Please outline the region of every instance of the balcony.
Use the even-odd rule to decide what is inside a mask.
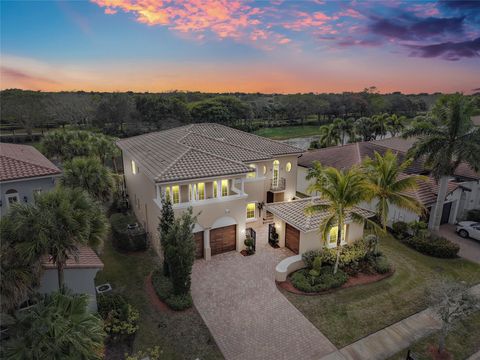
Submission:
[[[271,192],[280,192],[285,191],[286,185],[286,179],[284,178],[280,178],[275,182],[272,178],[270,189]]]

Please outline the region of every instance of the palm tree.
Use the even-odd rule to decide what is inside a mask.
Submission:
[[[320,146],[323,148],[331,146],[336,146],[341,141],[340,136],[335,125],[334,124],[330,124],[328,125],[324,125],[319,128],[319,138]]]
[[[14,240],[15,236],[13,232],[13,220],[8,212],[0,221],[0,231],[2,238],[0,245],[0,290],[1,296],[0,300],[2,313],[12,313],[17,306],[27,299],[29,295],[33,293],[34,289],[38,282],[40,275],[40,265],[39,261],[28,262],[19,254],[15,246]]]
[[[69,161],[65,162],[63,175],[61,182],[64,186],[71,187],[78,187],[85,190],[96,199],[106,201],[111,197],[114,186],[114,180],[111,171],[102,164],[99,158],[93,157],[76,157]]]
[[[349,138],[352,138],[353,132],[353,123],[352,119],[347,119],[345,120],[341,118],[335,118],[333,122],[333,126],[340,138],[340,142],[342,146],[347,142],[345,142],[346,136],[349,136]]]
[[[384,234],[386,233],[387,221],[389,213],[390,204],[402,209],[409,210],[420,215],[424,210],[424,206],[414,197],[405,193],[417,188],[417,182],[425,180],[425,177],[417,175],[411,175],[409,176],[403,175],[405,170],[411,165],[412,160],[407,160],[399,164],[395,154],[388,150],[383,157],[377,152],[374,153],[374,159],[366,158],[363,164],[370,192],[371,199],[375,199],[378,201],[376,205],[376,212],[382,226]]]
[[[10,340],[4,344],[3,354],[7,360],[34,359],[47,359],[58,360],[67,358],[72,359],[94,360],[103,358],[103,342],[105,335],[101,319],[95,315],[87,311],[88,296],[84,294],[73,295],[66,291],[60,291],[48,295],[40,302],[27,311],[19,312],[17,321],[10,329],[12,333]]]
[[[404,129],[405,125],[404,125],[406,120],[405,116],[401,116],[399,117],[395,114],[393,114],[389,116],[388,115],[386,124],[387,126],[387,130],[391,133],[392,137],[394,137],[398,134]]]
[[[16,236],[19,240],[17,246],[19,253],[23,254],[26,261],[36,262],[43,256],[49,256],[51,260],[57,267],[59,288],[64,287],[64,270],[67,260],[71,258],[78,260],[79,246],[84,245],[98,247],[102,242],[108,228],[107,221],[100,205],[95,202],[84,190],[77,188],[72,189],[59,187],[55,190],[37,195],[35,199],[35,204],[18,204],[12,210],[13,226]]]
[[[430,223],[431,230],[439,230],[443,209],[443,204],[446,197],[449,179],[454,173],[460,163],[465,162],[477,172],[480,167],[480,128],[474,126],[471,119],[472,105],[467,98],[458,93],[451,95],[445,95],[439,99],[429,116],[438,126],[426,126],[422,123],[409,129],[404,132],[403,137],[416,137],[417,139],[408,154],[416,159],[424,157],[426,166],[432,169],[432,173],[439,183],[437,198],[432,215],[433,219]]]
[[[318,192],[325,203],[314,203],[306,209],[307,214],[313,214],[317,212],[326,213],[325,219],[320,225],[320,230],[324,239],[326,239],[328,233],[333,226],[338,226],[338,232],[336,254],[336,260],[333,273],[337,273],[341,250],[342,231],[347,215],[350,215],[355,222],[364,222],[368,220],[355,212],[355,206],[368,198],[368,190],[364,175],[359,168],[353,167],[348,170],[338,170],[332,167],[323,168],[319,162],[314,162],[314,166],[308,171],[307,180],[314,179],[315,183],[311,184],[308,190],[311,193]]]
[[[374,124],[375,134],[375,138],[379,135],[381,139],[382,138],[387,134],[387,122],[389,115],[385,113],[384,114],[374,115],[372,119],[375,125]]]
[[[355,133],[361,136],[362,140],[365,141],[369,141],[374,139],[375,137],[375,124],[373,120],[371,118],[367,117],[361,117],[355,121],[354,128]]]
[[[108,137],[102,134],[96,134],[93,138],[94,142],[93,148],[93,152],[100,158],[104,166],[106,166],[107,159],[109,158],[111,159],[114,172],[117,173],[116,159],[120,154],[120,150],[115,144],[115,138]]]

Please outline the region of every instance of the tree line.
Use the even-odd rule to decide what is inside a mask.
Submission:
[[[357,119],[384,114],[394,114],[410,118],[427,112],[440,94],[423,94],[407,95],[397,92],[382,95],[373,87],[359,92],[313,94],[268,94],[179,92],[157,93],[142,93],[56,92],[42,92],[13,89],[5,90],[0,93],[1,103],[1,122],[3,131],[23,129],[30,135],[39,129],[73,126],[88,129],[94,128],[101,129],[104,133],[117,136],[129,136],[150,131],[165,129],[189,123],[204,122],[214,122],[236,127],[248,131],[254,131],[260,127],[304,124],[308,121],[318,124],[329,124],[336,118],[348,119],[353,118]]]

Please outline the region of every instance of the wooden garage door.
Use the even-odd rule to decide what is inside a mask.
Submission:
[[[196,248],[195,255],[197,259],[199,258],[203,258],[204,254],[203,252],[204,250],[204,239],[203,235],[204,235],[203,231],[198,232],[194,233],[194,239],[196,244]]]
[[[229,226],[213,229],[210,232],[210,236],[211,254],[214,255],[230,251],[236,250],[236,225]]]
[[[288,248],[296,254],[300,253],[299,252],[300,231],[296,229],[288,224],[286,224],[285,244],[287,248]]]

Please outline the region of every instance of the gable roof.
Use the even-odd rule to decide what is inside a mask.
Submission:
[[[225,175],[242,174],[252,171],[244,162],[263,160],[279,156],[293,154],[301,154],[303,150],[295,147],[248,133],[218,124],[210,123],[202,123],[189,125],[168,130],[141,135],[117,141],[117,145],[143,168],[146,174],[153,180],[157,182],[165,182]]]
[[[4,181],[27,178],[60,174],[61,172],[55,165],[36,149],[32,146],[6,143],[0,143],[0,181]]]
[[[313,204],[328,204],[328,201],[323,200],[318,197],[311,197],[313,198],[308,198],[283,202],[269,203],[265,205],[266,210],[274,214],[287,223],[301,231],[306,232],[318,230],[322,222],[324,221],[328,214],[327,212],[321,212],[311,215],[307,215],[305,211],[307,207]],[[367,218],[373,217],[375,213],[369,210],[358,207],[354,207],[350,213],[349,212],[345,220],[347,223],[352,222],[351,213],[353,212]]]

